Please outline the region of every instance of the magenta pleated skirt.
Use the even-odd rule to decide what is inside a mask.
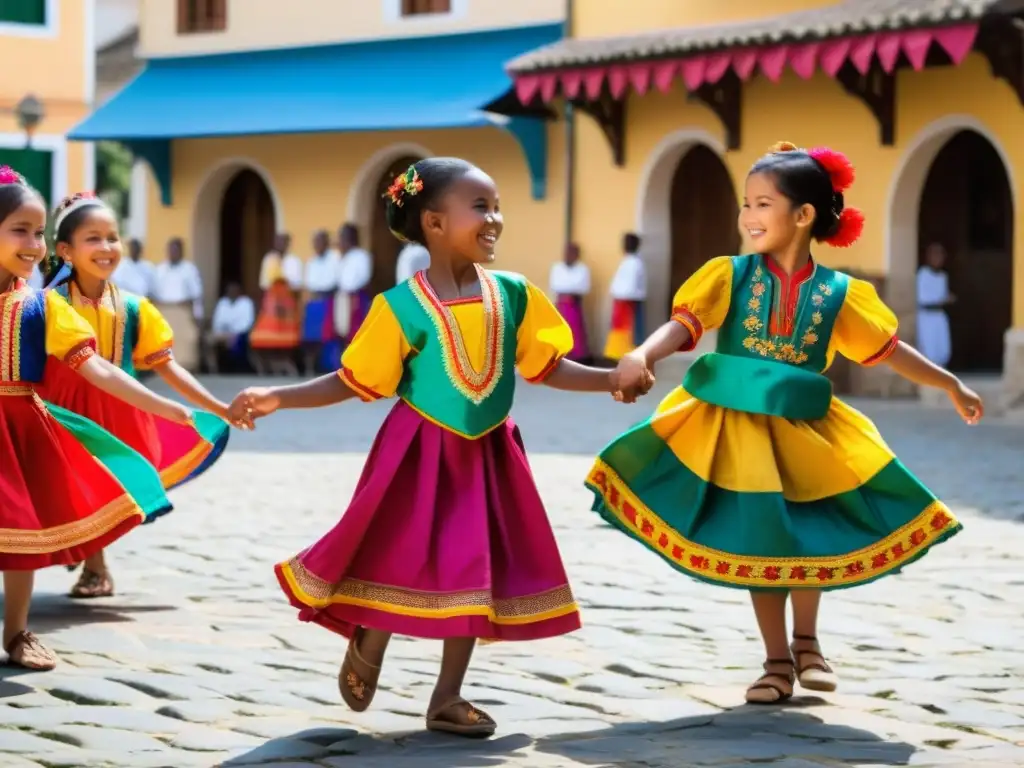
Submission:
[[[579,612],[518,431],[511,419],[477,440],[465,439],[427,420],[405,402],[399,400],[381,427],[349,506],[336,526],[306,551],[274,567],[280,584],[302,621],[312,621],[347,637],[360,626],[421,638],[473,637],[492,640],[528,640],[563,635],[581,627]]]
[[[580,360],[589,356],[589,348],[584,318],[582,297],[578,295],[560,294],[557,298],[556,308],[570,327],[573,335],[574,345],[567,357],[573,360]]]

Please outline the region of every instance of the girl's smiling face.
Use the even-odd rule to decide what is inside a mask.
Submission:
[[[108,280],[121,261],[123,249],[116,219],[110,209],[105,206],[92,205],[82,211],[83,215],[71,234],[70,242],[60,242],[57,246],[58,255],[66,262],[70,263],[77,273],[101,280]]]
[[[31,276],[34,266],[43,260],[46,252],[44,233],[46,218],[46,211],[41,201],[33,194],[26,192],[25,202],[0,223],[0,269],[22,279],[27,279]]]
[[[741,232],[759,253],[776,253],[790,246],[796,238],[804,234],[808,237],[814,220],[814,207],[807,205],[794,208],[791,200],[782,194],[768,174],[756,173],[748,176],[746,180],[744,199],[739,216],[739,225]]]
[[[426,211],[425,230],[443,240],[456,253],[474,263],[488,263],[494,261],[496,244],[503,230],[503,221],[496,184],[486,173],[475,167],[451,185],[444,195],[441,211]]]

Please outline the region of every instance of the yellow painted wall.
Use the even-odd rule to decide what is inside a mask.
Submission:
[[[724,156],[739,197],[748,167],[777,140],[788,140],[804,146],[826,144],[846,152],[857,165],[858,180],[847,196],[849,204],[862,208],[868,220],[865,235],[854,247],[842,251],[821,247],[818,254],[824,263],[879,274],[901,274],[903,278],[895,288],[903,292],[906,275],[917,269],[917,251],[892,254],[892,263],[886,262],[890,230],[888,199],[898,169],[907,159],[909,147],[938,120],[956,124],[958,114],[976,122],[994,138],[1010,160],[1010,181],[1016,196],[1014,326],[1024,326],[1024,212],[1014,180],[1024,177],[1024,110],[1009,87],[991,76],[982,56],[973,53],[959,68],[945,67],[919,72],[901,71],[898,83],[896,147],[880,146],[877,122],[861,102],[847,95],[838,84],[821,74],[806,82],[788,72],[777,85],[760,76],[744,86],[741,149]],[[593,120],[577,114],[578,135],[574,233],[593,272],[595,291],[591,308],[599,316],[605,311],[603,300],[620,255],[621,234],[640,226],[636,214],[643,172],[659,144],[675,132],[692,129],[706,131],[721,143],[725,134],[717,118],[702,105],[687,102],[681,86],[668,95],[653,92],[643,97],[630,97],[627,110],[626,167],[613,166],[608,145]],[[913,313],[913,306],[897,300],[897,310],[904,316]],[[640,8],[661,6],[651,0],[637,3]]]
[[[399,0],[302,0],[290,3],[279,0],[227,0],[227,30],[216,33],[179,35],[177,31],[177,0],[143,0],[140,19],[141,57],[151,57],[288,47],[371,39],[442,34],[554,22],[564,19],[565,0],[452,0],[453,14],[434,15],[395,20],[388,17],[385,7]]]
[[[150,259],[161,259],[166,241],[178,235],[186,239],[188,255],[202,265],[217,254],[193,253],[195,207],[200,206],[203,183],[216,168],[233,158],[255,162],[268,173],[284,212],[284,228],[293,235],[294,249],[299,256],[308,257],[312,232],[325,227],[334,232],[346,218],[350,192],[371,197],[378,179],[372,177],[366,186],[352,191],[353,183],[368,160],[390,146],[411,143],[419,145],[436,155],[456,155],[480,166],[497,180],[506,226],[498,248],[497,267],[521,272],[544,287],[551,262],[559,257],[564,233],[564,124],[553,124],[550,131],[549,195],[545,201],[532,201],[526,162],[515,140],[498,128],[407,132],[298,135],[179,141],[174,143],[174,206],[162,207],[152,178],[149,185],[147,252]],[[216,285],[208,285],[207,298],[211,302]]]
[[[0,133],[11,138],[3,146],[21,145],[21,131],[12,110],[25,95],[32,94],[43,102],[46,116],[37,129],[38,145],[44,149],[49,142],[64,142],[62,137],[91,111],[91,79],[86,74],[92,63],[89,16],[92,0],[65,1],[56,4],[59,14],[56,37],[34,37],[0,33],[0,99]],[[91,157],[83,144],[67,144],[66,178],[69,190],[81,190],[87,183],[86,163]]]
[[[608,12],[611,7],[609,0],[576,0],[573,37],[599,37],[638,34],[678,27],[723,23],[775,16],[786,13],[838,4],[839,0],[741,0],[718,0],[714,2],[703,2],[699,0],[628,0],[628,12]]]

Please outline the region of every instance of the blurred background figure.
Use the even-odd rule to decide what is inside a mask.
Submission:
[[[935,364],[943,367],[947,365],[952,355],[951,334],[947,308],[956,301],[949,289],[949,277],[945,269],[947,254],[944,246],[938,243],[932,243],[927,248],[925,254],[925,262],[918,270],[916,283],[918,304],[917,317],[917,345],[922,354]]]
[[[589,348],[586,331],[583,304],[584,297],[590,293],[591,287],[590,269],[580,259],[579,245],[570,243],[565,246],[563,259],[552,265],[549,280],[550,291],[554,294],[557,308],[572,329],[574,341],[574,347],[567,357],[579,361],[589,358]]]
[[[227,285],[225,295],[219,299],[213,314],[211,328],[206,337],[205,353],[207,370],[214,374],[222,372],[231,373],[246,372],[249,368],[248,355],[249,349],[248,338],[255,321],[255,308],[252,299],[242,293],[242,286],[237,282],[232,282]]]

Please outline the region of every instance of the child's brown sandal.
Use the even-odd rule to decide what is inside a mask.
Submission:
[[[794,641],[791,645],[791,650],[796,661],[796,676],[802,688],[819,692],[834,692],[838,686],[838,678],[834,671],[829,665],[820,650],[816,636],[793,634]],[[814,649],[797,649],[797,641],[801,641],[814,643]],[[804,657],[812,657],[808,662],[804,664]]]
[[[353,632],[349,642],[345,657],[340,669],[338,677],[339,692],[344,702],[355,712],[362,712],[369,708],[375,694],[381,668],[366,661],[359,652],[358,645],[364,634],[363,627],[357,627]]]
[[[795,662],[790,658],[782,659],[767,659],[764,665],[765,674],[746,690],[746,701],[749,704],[764,705],[779,704],[792,698],[796,675],[794,670]],[[773,665],[785,665],[790,669],[787,673],[769,671]]]
[[[83,567],[80,577],[69,593],[69,597],[76,599],[92,599],[114,596],[114,584],[108,571],[99,573]]]

